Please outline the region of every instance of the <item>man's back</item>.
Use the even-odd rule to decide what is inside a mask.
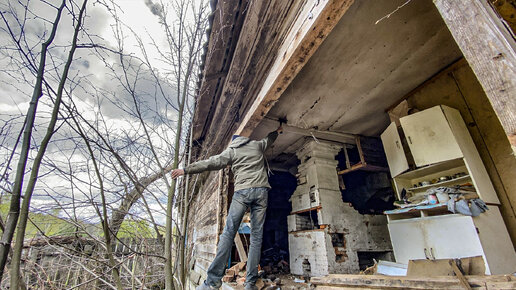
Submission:
[[[256,141],[243,137],[238,137],[233,141],[229,147],[233,155],[231,167],[235,177],[235,191],[242,189],[256,187],[265,187],[270,188],[268,181],[267,170],[265,164],[264,152],[266,148],[266,144],[262,141]]]
[[[230,164],[235,177],[235,191],[247,188],[260,187],[270,188],[268,181],[265,156],[264,155],[265,150],[274,142],[278,135],[275,130],[262,140],[256,141],[250,139],[246,137],[238,137],[232,141],[228,148],[218,155],[213,156],[206,160],[193,163],[185,168],[185,173],[197,173],[209,170],[214,170],[223,168]]]

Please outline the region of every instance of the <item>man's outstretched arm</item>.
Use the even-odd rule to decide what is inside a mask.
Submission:
[[[260,141],[262,144],[262,150],[265,151],[274,143],[278,136],[278,134],[279,134],[283,132],[283,129],[281,125],[276,129],[276,130],[269,133],[264,139],[260,140]]]
[[[185,174],[192,174],[221,169],[228,165],[232,163],[231,156],[230,148],[224,150],[221,154],[212,156],[210,158],[193,163],[187,166],[183,169],[176,169],[171,172],[171,177],[174,179]]]

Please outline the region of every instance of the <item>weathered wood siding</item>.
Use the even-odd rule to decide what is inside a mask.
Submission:
[[[224,171],[210,172],[208,177],[197,193],[193,203],[191,206],[189,221],[187,245],[187,260],[189,264],[190,276],[189,274],[191,287],[205,280],[208,267],[215,257],[222,218],[221,216],[225,211],[221,210],[222,195],[225,195],[224,183],[222,177]]]

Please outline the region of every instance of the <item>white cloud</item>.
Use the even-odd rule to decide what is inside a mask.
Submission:
[[[72,91],[71,99],[82,117],[99,128],[113,143],[123,158],[140,177],[155,172],[158,167],[150,150],[140,122],[135,117],[135,110],[132,97],[116,77],[123,77],[119,55],[104,51],[100,53],[102,59],[92,49],[77,49],[76,58],[70,72],[70,80],[66,87],[66,93]],[[119,11],[120,20],[127,25],[141,38],[152,65],[160,75],[165,96],[161,94],[149,70],[136,59],[144,56],[135,37],[128,27],[124,27],[123,50],[126,55],[132,55],[137,58],[124,60],[124,64],[132,64],[132,69],[126,70],[131,83],[137,75],[140,79],[136,86],[136,93],[151,139],[162,165],[171,160],[171,144],[175,137],[175,122],[178,112],[171,107],[176,106],[175,88],[163,78],[171,69],[170,64],[163,60],[157,49],[164,51],[168,49],[164,31],[157,18],[148,7],[149,0],[124,0],[115,2],[124,11]],[[32,207],[40,209],[48,209],[56,206],[55,198],[65,204],[70,202],[73,186],[75,198],[80,198],[84,205],[77,212],[82,217],[95,220],[96,212],[87,203],[90,188],[96,202],[100,200],[97,189],[98,183],[92,169],[92,163],[84,144],[70,128],[64,125],[54,136],[48,149],[35,192]],[[26,114],[30,101],[35,80],[32,72],[15,60],[21,57],[5,47],[12,45],[4,31],[0,30],[0,70],[0,122],[7,120],[7,116]],[[85,25],[89,34],[95,42],[111,48],[117,48],[117,40],[113,34],[114,21],[103,6],[92,0],[88,7]],[[70,39],[73,29],[71,17],[65,12],[48,59],[46,81],[54,85],[59,79],[61,69],[68,52]],[[131,186],[126,177],[120,181],[108,155],[95,150],[98,160],[102,162],[101,170],[106,181],[107,198],[111,201],[118,201],[123,191],[122,181]],[[28,43],[32,48],[36,61],[41,38],[48,35],[50,25],[39,19],[29,19],[26,29]],[[39,144],[48,124],[48,117],[53,104],[49,96],[43,95],[40,100],[33,139],[33,146]],[[160,180],[150,190],[158,197],[158,201],[147,193],[147,199],[158,223],[164,223],[163,205],[166,201],[166,185]],[[22,127],[19,121],[10,135],[11,139],[0,147],[0,174],[5,170],[5,163],[14,145],[14,135]],[[52,21],[56,12],[41,1],[31,1],[31,8],[45,18]],[[135,209],[142,218],[146,218],[148,213],[140,208]],[[87,43],[91,40],[81,33],[80,43]],[[38,148],[34,146],[30,152],[31,160],[36,154]],[[93,140],[100,142],[91,131],[86,131]],[[70,105],[70,97],[65,94],[63,101]],[[58,173],[51,165],[58,167],[63,171]],[[17,164],[13,163],[11,173],[15,170]],[[0,9],[6,8],[5,4],[0,4]],[[63,109],[61,118],[67,114]],[[152,45],[152,38],[158,47]],[[58,127],[64,123],[60,119]],[[100,123],[99,113],[103,118]]]

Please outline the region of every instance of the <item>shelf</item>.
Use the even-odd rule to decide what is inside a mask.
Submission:
[[[301,210],[300,210],[293,212],[289,213],[292,215],[293,214],[297,214],[313,211],[319,211],[321,208],[321,206],[316,206],[314,207],[309,208]]]
[[[396,220],[402,220],[418,218],[424,218],[432,216],[446,215],[453,214],[447,210],[447,203],[438,203],[440,204],[428,205],[424,205],[392,210],[386,211],[383,213],[387,215],[389,222]]]
[[[383,171],[388,172],[389,170],[388,168],[384,167],[367,164],[365,164],[361,162],[358,163],[353,165],[350,168],[342,170],[337,172],[338,175],[341,175],[358,170],[369,171],[375,172],[379,171]]]
[[[467,175],[460,177],[444,181],[428,185],[415,187],[405,189],[408,191],[419,191],[427,189],[434,187],[439,187],[443,186],[457,183],[463,181],[471,180],[471,179],[470,175]]]
[[[406,172],[396,176],[396,178],[407,179],[414,179],[428,175],[437,173],[455,168],[461,167],[462,166],[466,166],[462,158],[458,158],[460,159],[456,159],[430,165]]]
[[[289,234],[294,234],[294,235],[296,234],[312,232],[318,232],[326,230],[324,228],[320,228],[318,229],[314,229],[302,230],[289,232]]]
[[[408,207],[397,209],[384,211],[384,214],[390,215],[395,214],[401,214],[409,212],[416,211],[426,210],[442,208],[447,207],[447,204],[436,204],[432,205],[422,205],[418,206]]]

